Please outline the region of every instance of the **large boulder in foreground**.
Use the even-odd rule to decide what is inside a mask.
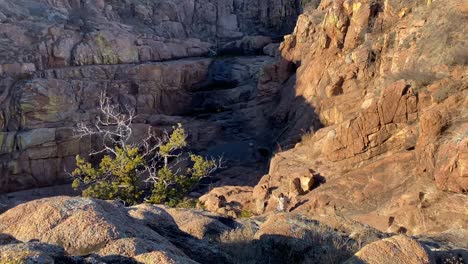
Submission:
[[[27,241],[35,239],[48,243],[63,246],[68,253],[75,254],[87,254],[103,248],[112,241],[127,237],[136,237],[157,243],[160,250],[167,251],[172,253],[183,254],[163,237],[146,226],[139,224],[127,215],[123,206],[98,200],[82,198],[62,197],[57,197],[33,201],[16,207],[0,216],[0,232],[9,234],[22,241]]]
[[[378,240],[386,236],[376,230],[353,221],[343,225],[333,227],[324,225],[312,218],[292,212],[273,212],[251,218],[233,219],[201,210],[174,208],[158,205],[143,204],[131,207],[125,207],[119,203],[79,197],[59,196],[37,200],[22,204],[0,215],[0,264],[9,263],[144,263],[152,264],[243,263],[275,264],[280,263],[341,263],[353,256],[348,263],[418,263],[431,263],[433,258],[443,261],[456,257],[463,261],[468,258],[462,254],[466,235],[459,230],[454,230],[443,237],[414,240],[404,236],[396,236],[388,239]]]
[[[415,240],[406,236],[399,235],[393,237],[381,240],[370,244],[364,247],[345,263],[350,264],[360,264],[364,263],[371,264],[390,264],[394,263],[407,264],[424,264],[435,263],[430,253],[420,244]]]
[[[63,196],[38,200],[20,205],[0,215],[0,232],[12,236],[21,241],[38,241],[52,245],[63,247],[66,254],[75,255],[97,254],[98,256],[105,257],[117,255],[130,258],[150,254],[157,256],[164,263],[197,263],[191,259],[180,249],[173,244],[167,239],[138,219],[133,218],[126,213],[128,209],[119,204],[93,199]],[[25,243],[19,250],[18,245],[8,251],[17,250],[24,251],[22,247],[31,247]],[[30,250],[36,255],[43,254],[36,250]]]

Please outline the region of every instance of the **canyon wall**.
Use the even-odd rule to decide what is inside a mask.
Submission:
[[[273,57],[264,55],[263,48],[269,44],[270,55],[274,55],[274,47],[284,34],[293,30],[300,8],[296,0],[238,1],[221,0],[139,1],[104,1],[46,0],[12,1],[0,2],[0,193],[62,183],[68,180],[66,172],[73,170],[75,154],[87,155],[96,145],[96,139],[74,137],[74,128],[78,122],[93,123],[98,113],[99,95],[104,90],[123,111],[126,107],[135,108],[137,115],[134,126],[137,140],[152,126],[162,130],[182,122],[189,132],[192,147],[218,154],[225,148],[207,150],[208,146],[218,146],[217,142],[241,145],[241,150],[231,152],[233,159],[246,159],[251,154],[250,145],[261,132],[247,128],[247,124],[265,123],[262,107],[271,100],[274,93],[257,92],[257,79],[263,65],[272,64]],[[246,136],[238,127],[251,131]],[[225,137],[235,142],[225,142]],[[237,59],[234,55],[244,56]]]
[[[297,69],[296,73],[285,78],[281,99],[272,117],[291,121],[279,141],[286,143],[313,119],[318,120],[308,130],[304,130],[302,140],[291,149],[277,153],[272,159],[269,171],[254,188],[242,186],[229,186],[216,189],[201,199],[211,210],[233,214],[246,210],[261,214],[277,210],[281,193],[289,199],[288,210],[312,216],[330,224],[342,225],[342,217],[370,225],[383,231],[413,234],[436,233],[451,229],[468,229],[467,193],[468,189],[468,126],[467,37],[460,25],[467,25],[468,5],[463,1],[409,1],[323,0],[317,8],[310,7],[300,16],[293,34],[286,36],[280,48],[282,58],[276,65],[293,64]],[[227,207],[215,203],[222,195],[229,203],[242,205]],[[278,78],[275,72],[270,79]]]
[[[468,153],[467,38],[462,25],[467,25],[468,5],[461,0],[374,1],[368,0],[336,0],[310,1],[296,23],[301,7],[299,1],[151,1],[25,1],[0,3],[0,143],[0,192],[57,184],[67,180],[65,170],[72,170],[75,154],[85,154],[96,145],[92,138],[76,139],[72,133],[77,122],[92,122],[97,115],[98,96],[103,89],[111,96],[115,104],[136,108],[138,116],[134,129],[142,136],[148,127],[167,129],[181,121],[188,129],[192,147],[208,154],[225,154],[230,162],[215,189],[200,199],[208,210],[237,217],[246,212],[261,214],[275,211],[281,193],[288,198],[288,211],[304,214],[337,226],[344,226],[348,220],[361,222],[387,232],[413,234],[430,234],[467,228]],[[268,167],[268,159],[272,150],[276,153]]]

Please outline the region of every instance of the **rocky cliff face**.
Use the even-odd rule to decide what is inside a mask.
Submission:
[[[449,232],[461,233],[468,228],[467,196],[468,184],[467,157],[468,153],[467,38],[460,26],[467,24],[468,6],[463,0],[422,0],[414,1],[334,0],[310,1],[296,23],[299,1],[109,1],[24,1],[0,2],[0,54],[2,79],[0,85],[0,192],[54,184],[65,180],[63,171],[72,169],[74,155],[87,153],[93,146],[94,139],[77,139],[73,137],[73,127],[77,121],[91,122],[96,117],[97,95],[105,89],[117,104],[138,109],[137,131],[144,132],[149,125],[163,130],[181,121],[190,133],[192,146],[209,154],[225,153],[230,162],[217,188],[200,199],[208,210],[237,217],[246,212],[262,215],[275,211],[281,192],[288,198],[287,210],[321,220],[337,228],[355,220],[386,232],[416,235]],[[399,246],[405,239],[389,240],[367,250],[378,250],[382,245],[395,244],[404,252],[415,245]],[[279,144],[267,172],[269,152]],[[418,248],[418,255],[423,262],[432,261]],[[292,31],[280,45],[278,37]]]
[[[290,197],[289,210],[313,216],[329,223],[339,223],[336,217],[343,216],[371,225],[383,231],[413,234],[435,233],[450,229],[466,229],[468,221],[466,208],[468,184],[467,158],[468,142],[468,99],[466,34],[461,33],[459,25],[467,23],[468,7],[464,1],[342,1],[322,1],[318,8],[310,8],[300,16],[293,34],[286,36],[281,46],[282,59],[277,65],[292,63],[298,67],[295,74],[285,78],[281,100],[273,116],[293,121],[283,135],[284,142],[313,119],[319,120],[293,149],[276,154],[271,163],[269,173],[254,187],[225,187],[217,189],[201,198],[212,210],[222,212],[227,209],[215,204],[219,196],[224,195],[230,203],[244,205],[241,209],[261,213],[276,210],[280,192]]]
[[[138,116],[134,129],[141,137],[149,126],[166,129],[181,121],[190,133],[192,147],[214,155],[227,153],[231,168],[238,166],[256,168],[245,175],[265,170],[265,158],[258,154],[258,149],[269,148],[271,139],[262,135],[267,128],[267,116],[274,92],[260,92],[257,87],[258,77],[263,65],[272,64],[273,58],[263,54],[263,48],[270,43],[270,54],[275,53],[271,46],[286,32],[292,31],[300,9],[295,0],[243,1],[196,1],[192,0],[172,1],[1,1],[0,9],[0,192],[57,184],[66,181],[65,171],[72,171],[75,155],[88,153],[95,146],[94,139],[75,139],[72,130],[77,122],[93,122],[97,114],[98,94],[104,90],[118,105],[135,109]],[[244,57],[230,57],[233,53]],[[251,129],[258,124],[261,129]],[[258,180],[253,176],[252,185]]]

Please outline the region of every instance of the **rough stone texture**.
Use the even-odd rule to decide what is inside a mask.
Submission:
[[[6,244],[5,252],[25,251],[29,244],[18,244],[15,238],[22,241],[38,240],[43,243],[64,247],[56,254],[84,255],[92,253],[104,259],[115,256],[130,258],[145,259],[147,264],[153,256],[165,261],[157,263],[206,263],[207,259],[223,262],[224,257],[214,244],[204,239],[210,236],[216,236],[227,230],[227,226],[220,222],[216,216],[182,209],[172,209],[159,206],[145,205],[127,208],[115,203],[91,199],[60,196],[38,200],[20,205],[0,215],[0,221],[1,245]],[[36,255],[53,257],[48,253],[40,250],[30,249]]]
[[[200,207],[201,207],[209,211],[233,217],[237,217],[241,216],[243,212],[251,215],[254,210],[254,206],[251,201],[252,193],[252,187],[245,186],[227,186],[215,188],[205,195],[199,198]]]
[[[3,1],[0,8],[5,18],[0,29],[3,34],[2,44],[14,48],[2,50],[2,73],[24,73],[53,66],[129,63],[153,60],[162,60],[207,54],[211,46],[224,43],[247,36],[263,35],[276,36],[289,32],[294,26],[299,7],[295,1],[272,0],[251,2],[218,0],[214,1],[202,1],[186,0],[178,2],[160,0],[151,2],[133,1],[80,2],[63,0],[57,1],[40,0],[42,1]],[[29,17],[23,21],[21,17]],[[14,58],[15,54],[21,57]]]
[[[254,188],[252,195],[239,203],[254,203],[257,214],[276,211],[277,197],[281,192],[290,199],[287,210],[308,215],[325,222],[339,224],[341,217],[365,223],[385,232],[415,234],[435,234],[450,229],[467,229],[468,217],[465,206],[468,202],[466,175],[467,102],[468,94],[466,57],[461,56],[467,39],[459,30],[459,24],[467,22],[468,6],[461,0],[439,1],[393,1],[341,0],[337,1],[321,1],[317,8],[311,6],[299,17],[294,33],[286,36],[280,47],[281,60],[266,69],[260,87],[267,87],[271,90],[278,85],[281,97],[271,116],[272,122],[287,123],[279,137],[280,147],[270,163],[270,170]],[[297,174],[305,175],[309,171],[315,176],[312,191],[300,192]],[[297,145],[293,138],[299,134],[304,134]],[[225,195],[217,190],[217,196]]]
[[[88,254],[104,247],[111,241],[120,239],[122,237],[137,237],[151,241],[157,244],[159,250],[165,250],[178,254],[183,254],[160,235],[145,226],[139,225],[125,214],[124,210],[117,208],[120,206],[88,199],[62,197],[58,198],[39,200],[21,205],[1,215],[2,223],[0,228],[1,232],[10,234],[23,241],[28,241],[32,239],[39,239],[40,241],[63,246],[67,252],[74,254]],[[18,218],[23,214],[29,214],[28,218]],[[41,223],[40,226],[34,223]]]
[[[164,221],[164,218],[169,218],[173,219],[173,225],[178,227],[182,231],[196,238],[201,239],[209,237],[210,235],[222,233],[228,229],[228,227],[217,220],[215,216],[210,216],[203,213],[187,209],[171,208],[163,206],[151,206],[142,204],[134,207],[138,210],[132,210],[130,213],[133,217],[138,218],[142,216],[146,217],[147,224],[151,225],[151,223],[160,222],[172,223],[169,221]],[[161,212],[168,214],[164,216]],[[152,218],[149,218],[150,214]]]
[[[248,143],[259,141],[258,148],[269,144],[258,135],[262,132],[248,129],[246,123],[265,123],[269,106],[257,106],[256,101],[272,101],[273,94],[257,95],[257,80],[263,66],[273,59],[266,56],[234,58],[215,58],[216,54],[229,53],[262,55],[265,46],[293,29],[300,7],[295,0],[241,1],[218,0],[146,1],[71,1],[67,0],[7,1],[0,3],[0,151],[0,193],[68,182],[65,171],[73,171],[74,157],[78,154],[85,155],[96,146],[95,139],[73,139],[73,128],[79,121],[92,122],[97,114],[97,97],[101,91],[106,91],[116,105],[134,107],[139,117],[136,126],[136,134],[142,134],[150,125],[162,130],[182,121],[190,133],[193,148],[219,154],[232,142],[243,142],[242,154],[235,152],[229,158],[230,166],[251,167],[266,162],[259,157],[250,157],[248,166],[245,160],[258,151]],[[233,123],[225,118],[231,114],[236,116]],[[244,127],[248,132],[239,131],[237,127]]]
[[[283,166],[282,161],[285,161],[279,156],[277,156],[272,159],[270,166],[270,173],[276,175],[273,177],[264,176],[254,188],[252,198],[255,204],[255,212],[260,214],[266,211],[271,211],[276,210],[278,203],[278,198],[282,194],[288,197],[285,206],[286,211],[293,209],[292,207],[297,203],[296,198],[305,194],[311,191],[314,185],[314,182],[320,181],[319,175],[312,170],[300,166],[300,164],[288,164],[288,166]],[[294,171],[291,171],[291,167],[295,167]]]
[[[264,220],[259,221],[261,217],[253,219],[259,222],[258,229],[255,229],[254,240],[265,252],[262,259],[258,258],[258,263],[267,263],[270,257],[274,263],[342,263],[350,257],[361,247],[369,243],[377,240],[381,238],[381,234],[369,228],[355,223],[351,225],[354,232],[350,233],[343,225],[335,228],[331,228],[318,222],[306,216],[294,213],[272,213],[264,215]],[[273,261],[278,258],[284,261]]]
[[[140,116],[136,125],[141,132],[151,125],[163,130],[180,121],[188,127],[194,147],[214,155],[225,153],[231,162],[212,192],[202,198],[209,210],[238,217],[243,210],[269,214],[277,209],[276,199],[281,192],[288,197],[287,211],[307,215],[335,226],[345,225],[350,221],[358,221],[388,233],[437,234],[449,230],[467,230],[468,216],[466,211],[468,182],[466,168],[468,108],[466,37],[459,27],[467,23],[468,7],[463,0],[404,1],[338,0],[312,1],[300,17],[292,34],[285,37],[276,55],[272,45],[294,23],[298,1],[182,1],[179,6],[169,1],[144,2],[98,1],[5,1],[1,3],[0,74],[0,191],[54,184],[63,180],[63,168],[72,168],[74,155],[86,152],[94,146],[92,139],[73,140],[71,127],[78,121],[91,121],[96,115],[96,96],[101,89],[108,90],[116,104],[134,106]],[[155,219],[181,218],[168,225],[172,228],[179,225],[199,239],[216,230],[225,230],[226,224],[214,224],[214,229],[204,228],[213,221],[203,217],[191,227],[179,215],[182,211],[159,213],[152,209],[140,209]],[[193,259],[201,251],[194,241],[179,238],[169,240]],[[57,241],[66,235],[59,228],[49,235],[41,234],[43,241]],[[270,56],[211,57],[222,52],[240,55],[264,53]],[[101,239],[115,241],[122,238],[106,231],[104,222]],[[262,177],[269,154],[276,152],[268,173]],[[79,239],[63,247],[87,250]],[[125,252],[138,251],[139,240],[131,242]],[[15,229],[20,236],[29,236]]]
[[[134,258],[138,263],[149,264],[156,263],[179,264],[194,264],[199,263],[194,261],[185,259],[178,256],[173,256],[165,254],[161,252],[155,251],[151,252],[138,255]]]
[[[430,254],[424,247],[415,240],[405,236],[399,235],[369,244],[356,253],[354,257],[345,262],[349,264],[354,263],[362,263],[375,264],[380,263],[384,264],[397,263],[407,264],[414,263],[419,263],[423,264],[435,263]]]
[[[216,142],[254,140],[261,131],[252,131],[245,125],[246,134],[232,128],[232,121],[225,118],[236,110],[234,123],[254,122],[265,117],[256,115],[257,109],[249,107],[257,100],[255,80],[262,66],[272,59],[266,57],[251,57],[247,58],[213,60],[209,58],[188,59],[176,61],[127,65],[93,66],[47,70],[25,83],[14,87],[7,106],[18,108],[18,111],[12,112],[6,121],[10,124],[22,124],[18,131],[0,133],[2,160],[1,190],[9,191],[36,186],[45,186],[67,181],[64,171],[72,171],[74,164],[74,156],[78,154],[85,155],[93,148],[97,147],[92,138],[73,139],[73,125],[80,121],[91,122],[97,114],[97,98],[101,90],[107,90],[115,102],[135,108],[138,114],[135,126],[135,140],[142,138],[149,125],[161,130],[169,128],[178,123],[183,123],[189,133],[193,148],[203,148]],[[254,152],[245,156],[233,151],[228,158],[231,163],[239,165],[243,160],[254,163],[263,157],[248,157],[257,151],[247,143],[239,151]],[[221,142],[218,147],[212,146],[213,155],[221,155],[226,147]],[[222,86],[228,84],[230,89],[212,90],[211,86]],[[200,111],[201,118],[187,116]],[[213,112],[213,116],[207,120],[206,115]]]
[[[236,41],[230,42],[226,44],[221,48],[220,53],[239,53],[254,54],[263,52],[264,47],[271,44],[272,40],[270,37],[262,36],[248,36]]]
[[[51,264],[55,263],[55,259],[62,257],[64,257],[65,253],[63,249],[57,246],[50,245],[37,242],[31,242],[27,243],[21,243],[11,244],[0,246],[0,263],[30,263]]]
[[[434,177],[438,188],[445,191],[466,194],[468,189],[468,173],[467,168],[468,164],[468,138],[466,134],[468,128],[468,124],[465,123],[451,131],[451,137],[447,138],[446,141],[442,142],[434,158],[435,162],[435,166]]]
[[[200,210],[170,208],[163,206],[144,204],[127,208],[114,202],[75,197],[58,196],[24,203],[0,215],[0,263],[136,263],[179,263],[183,264],[208,263],[235,263],[251,261],[258,263],[313,263],[342,262],[354,255],[360,249],[356,256],[364,260],[375,261],[408,261],[400,263],[424,263],[428,256],[442,261],[455,257],[462,260],[467,257],[462,248],[466,246],[465,236],[467,231],[453,230],[436,236],[411,239],[403,236],[399,236],[377,241],[387,236],[370,227],[348,219],[341,219],[337,225],[331,227],[323,224],[307,216],[295,213],[268,213],[258,217],[234,219]]]

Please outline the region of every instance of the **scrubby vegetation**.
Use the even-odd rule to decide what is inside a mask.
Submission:
[[[138,202],[143,192],[138,187],[138,168],[145,165],[145,161],[139,153],[138,148],[134,147],[127,147],[123,148],[115,147],[115,155],[105,155],[97,168],[79,156],[76,157],[76,163],[77,167],[72,174],[75,178],[73,182],[72,187],[76,189],[83,185],[85,187],[82,193],[84,197],[93,197],[103,199],[120,199],[127,204],[134,204]]]
[[[76,169],[70,174],[74,179],[72,188],[82,190],[82,196],[103,199],[119,199],[127,205],[133,205],[144,201],[151,203],[166,204],[170,206],[190,207],[196,203],[186,197],[197,185],[200,179],[208,176],[221,167],[221,159],[208,159],[185,151],[187,144],[187,135],[181,123],[174,127],[170,135],[166,132],[159,136],[149,129],[147,138],[137,143],[132,142],[132,122],[135,116],[133,110],[127,110],[126,115],[117,111],[117,106],[111,105],[111,100],[102,93],[100,103],[102,115],[93,126],[86,124],[79,124],[77,131],[79,137],[96,136],[102,140],[102,149],[89,155],[101,157],[98,164],[91,163],[81,156],[76,157]],[[189,158],[188,167],[180,166],[181,161],[184,161]],[[150,188],[146,188],[144,182],[150,183]]]
[[[324,225],[313,223],[305,225],[299,221],[295,227],[295,237],[266,234],[260,236],[256,235],[259,230],[258,226],[252,222],[248,222],[241,227],[226,232],[221,235],[219,241],[223,250],[230,256],[230,261],[241,264],[254,263],[342,263],[349,258],[363,246],[370,241],[363,243],[340,235],[334,230]]]

